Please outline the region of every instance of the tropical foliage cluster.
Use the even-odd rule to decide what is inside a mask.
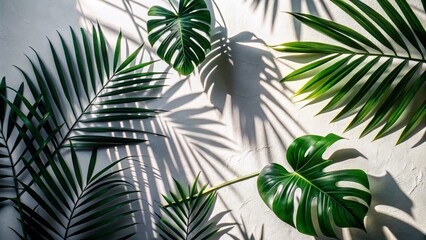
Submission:
[[[69,42],[59,33],[59,47],[49,40],[51,67],[34,49],[35,59],[28,58],[31,68],[29,72],[18,67],[25,81],[18,89],[9,88],[4,77],[0,84],[0,200],[3,205],[11,205],[16,209],[21,229],[12,229],[22,239],[103,239],[107,236],[125,239],[134,235],[132,214],[139,210],[132,204],[138,201],[137,192],[131,182],[121,177],[126,168],[118,168],[122,163],[135,160],[129,157],[114,160],[104,168],[97,167],[98,149],[146,142],[145,134],[158,134],[130,127],[130,121],[144,121],[155,117],[161,110],[144,107],[146,102],[157,98],[155,90],[162,87],[167,73],[152,71],[155,61],[145,61],[141,55],[143,44],[121,62],[122,33],[120,32],[113,48],[109,47],[100,25],[93,26],[91,35],[81,28],[79,33],[70,28],[71,38]],[[398,142],[404,141],[425,121],[426,103],[412,104],[424,96],[426,74],[424,70],[426,41],[426,30],[406,0],[397,0],[395,6],[386,0],[377,1],[387,16],[382,15],[361,1],[331,0],[335,5],[344,11],[371,36],[367,37],[344,25],[308,14],[291,13],[297,20],[335,40],[336,44],[316,42],[291,42],[273,46],[276,51],[306,54],[320,54],[320,58],[289,74],[282,81],[294,81],[310,76],[310,80],[295,94],[309,94],[304,98],[316,100],[332,96],[320,113],[343,107],[333,122],[356,112],[348,130],[372,118],[361,135],[366,135],[384,123],[376,138],[384,137],[402,121],[404,129]],[[217,222],[210,217],[216,198],[216,189],[256,176],[259,195],[279,218],[303,233],[315,236],[337,237],[332,225],[365,229],[364,222],[371,200],[368,177],[362,170],[350,169],[335,171],[324,171],[333,161],[323,159],[322,154],[341,137],[330,133],[326,137],[310,135],[297,138],[288,148],[286,159],[292,171],[276,163],[269,164],[260,172],[207,189],[207,184],[198,189],[198,177],[187,187],[175,180],[177,192],[170,191],[169,196],[162,195],[166,204],[159,206],[157,229],[159,237],[166,239],[209,239],[215,237],[219,230]],[[152,17],[147,23],[148,37],[150,45],[157,46],[157,55],[182,75],[190,75],[204,59],[210,47],[211,14],[204,0],[180,0],[177,5],[169,1],[172,10],[154,5],[147,14]],[[82,169],[80,154],[84,151],[91,151],[87,169]],[[361,187],[338,186],[338,182],[349,182]],[[426,1],[421,2],[426,11]],[[319,224],[319,232],[313,226]]]
[[[132,220],[132,213],[139,210],[132,208],[132,203],[138,200],[133,185],[128,181],[122,179],[122,172],[127,169],[115,169],[120,162],[132,160],[127,157],[115,161],[100,170],[97,166],[97,149],[144,142],[143,135],[151,132],[117,126],[118,121],[122,122],[153,118],[158,111],[140,106],[143,102],[158,98],[149,91],[160,87],[165,73],[148,71],[155,61],[137,62],[142,46],[121,62],[122,33],[119,34],[113,51],[109,51],[102,29],[93,27],[91,39],[83,28],[78,39],[76,32],[71,28],[72,41],[68,44],[59,33],[60,47],[56,47],[49,41],[51,56],[55,66],[47,66],[38,53],[34,51],[37,61],[28,58],[33,72],[28,73],[19,68],[26,82],[21,84],[18,90],[9,87],[3,77],[0,87],[1,135],[0,151],[1,171],[1,200],[13,205],[17,211],[21,229],[13,229],[21,239],[67,239],[71,237],[82,239],[103,239],[107,236],[129,237],[135,233],[129,233],[129,228],[136,224]],[[78,154],[81,150],[91,150],[92,154],[87,169],[81,169]],[[126,133],[139,134],[137,138],[126,137]],[[25,95],[24,86],[28,86],[30,92]]]
[[[307,94],[303,100],[311,100],[315,101],[329,95],[331,99],[319,113],[323,113],[340,107],[344,107],[331,122],[339,120],[351,114],[355,115],[345,130],[351,129],[370,119],[367,125],[361,133],[361,137],[382,126],[375,139],[383,137],[394,130],[398,123],[402,123],[404,128],[397,143],[407,139],[425,121],[426,113],[425,90],[426,74],[424,65],[426,61],[426,32],[425,28],[408,3],[404,0],[396,0],[397,7],[393,6],[388,0],[377,1],[389,19],[361,1],[351,0],[352,5],[346,1],[338,0],[331,0],[334,4],[350,16],[368,35],[358,32],[338,23],[307,14],[299,13],[290,13],[297,19],[308,26],[335,40],[339,44],[333,44],[318,42],[291,42],[273,46],[276,51],[291,53],[308,54],[316,53],[323,57],[301,68],[297,69],[282,79],[283,82],[295,81],[307,76],[311,76],[308,82],[295,93],[295,95]],[[426,8],[426,3],[422,1],[423,7]],[[421,104],[412,104],[416,102]]]

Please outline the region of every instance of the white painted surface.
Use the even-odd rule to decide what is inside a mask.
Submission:
[[[189,78],[180,80],[177,74],[171,75],[161,101],[153,102],[151,106],[171,110],[149,126],[167,134],[168,138],[152,138],[149,144],[108,151],[106,156],[113,157],[125,154],[141,154],[143,158],[142,166],[135,166],[131,175],[142,192],[140,206],[143,210],[135,216],[141,222],[137,230],[139,239],[152,238],[153,210],[160,194],[169,190],[172,177],[189,182],[201,171],[201,182],[215,185],[242,175],[258,171],[269,162],[277,162],[285,165],[285,150],[294,138],[307,134],[325,135],[331,132],[339,134],[349,139],[338,143],[325,154],[329,156],[336,150],[354,148],[366,158],[358,157],[335,164],[339,168],[359,168],[365,170],[370,176],[373,203],[367,219],[367,234],[353,229],[343,231],[344,239],[424,239],[426,230],[426,158],[426,146],[424,142],[413,148],[420,141],[425,133],[424,129],[402,145],[394,146],[400,131],[372,143],[373,134],[357,140],[361,127],[342,135],[342,131],[350,119],[329,124],[336,111],[314,117],[324,103],[303,107],[304,103],[292,103],[291,94],[302,82],[284,86],[276,81],[300,64],[276,57],[283,55],[272,52],[265,45],[297,40],[298,36],[303,40],[328,40],[312,30],[294,23],[286,11],[300,11],[319,15],[358,28],[347,16],[327,1],[230,0],[216,0],[214,5],[208,0],[210,8],[214,10],[216,36],[214,46],[224,44],[220,59]],[[68,26],[88,28],[93,20],[100,22],[112,44],[119,29],[130,39],[131,49],[147,39],[145,29],[147,8],[156,4],[167,4],[166,1],[150,0],[145,1],[125,0],[58,1],[50,0],[1,0],[0,5],[0,76],[5,75],[16,87],[22,79],[12,65],[29,69],[24,53],[33,56],[28,46],[32,46],[40,53],[48,54],[48,46],[45,36],[57,42],[56,29],[67,36]],[[221,224],[231,228],[220,239],[313,239],[301,234],[280,220],[264,205],[257,192],[255,178],[245,182],[220,190],[215,212],[222,214]],[[1,209],[0,239],[13,239],[13,234],[7,226],[16,226],[14,210]],[[378,10],[375,1],[369,0],[369,4]],[[420,6],[420,1],[411,0],[412,5]],[[159,69],[166,68],[164,63]]]

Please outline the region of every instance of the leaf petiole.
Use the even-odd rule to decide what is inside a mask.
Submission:
[[[248,174],[229,181],[227,181],[218,185],[212,187],[203,192],[202,195],[205,195],[216,191],[220,189],[234,184],[240,182],[256,177],[260,174],[260,172],[256,172],[254,173]],[[182,199],[181,199],[176,202],[175,202],[172,204],[180,203],[184,200]],[[167,204],[162,206],[166,208],[171,206],[171,204]],[[199,195],[197,194],[192,197],[195,198]],[[188,196],[187,200],[190,200]]]

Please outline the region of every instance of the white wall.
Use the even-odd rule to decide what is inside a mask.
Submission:
[[[172,177],[190,182],[201,171],[201,182],[213,185],[250,173],[258,171],[270,161],[284,164],[286,148],[294,138],[307,134],[325,135],[329,133],[337,133],[348,139],[339,142],[325,154],[329,156],[336,150],[340,150],[335,156],[343,159],[348,156],[355,157],[336,164],[337,168],[360,168],[367,172],[370,178],[373,201],[367,220],[367,234],[355,229],[344,229],[343,239],[424,239],[426,230],[426,185],[424,180],[426,173],[426,147],[424,140],[425,128],[407,141],[395,147],[400,131],[372,143],[373,133],[362,139],[358,139],[362,126],[347,133],[341,133],[350,119],[329,124],[336,111],[314,117],[325,103],[319,103],[302,108],[304,103],[292,103],[291,94],[301,83],[283,85],[277,81],[301,64],[277,57],[282,55],[269,50],[265,45],[298,40],[327,40],[319,34],[296,23],[285,11],[300,11],[333,19],[357,29],[357,25],[328,1],[228,0],[207,1],[214,12],[215,24],[213,40],[214,52],[223,52],[218,60],[209,59],[199,72],[186,79],[180,79],[177,74],[172,74],[163,93],[163,99],[152,103],[153,107],[171,110],[147,127],[166,133],[168,138],[152,138],[148,145],[133,146],[120,150],[109,150],[106,155],[112,158],[125,152],[143,155],[143,164],[134,166],[131,176],[142,191],[140,205],[143,210],[135,216],[141,223],[137,228],[139,238],[152,238],[153,210],[161,192],[166,192],[170,188]],[[34,47],[38,52],[48,54],[46,36],[54,41],[58,41],[56,30],[67,34],[69,26],[86,28],[94,21],[98,20],[105,30],[111,44],[119,28],[130,41],[130,46],[134,47],[147,39],[145,28],[148,8],[156,4],[167,4],[166,1],[150,0],[143,1],[129,0],[56,1],[52,0],[0,0],[0,76],[4,75],[16,86],[21,79],[13,64],[29,69],[24,53],[33,56],[28,46]],[[281,221],[264,205],[257,192],[255,178],[221,190],[214,210],[222,216],[221,224],[231,227],[220,239],[313,239],[299,233]],[[16,224],[13,211],[1,210],[0,239],[10,239],[13,235],[7,227]],[[367,0],[370,5],[378,9],[376,1]],[[420,1],[411,0],[412,5],[420,6]],[[167,68],[164,63],[159,69]],[[230,225],[236,222],[240,225]]]

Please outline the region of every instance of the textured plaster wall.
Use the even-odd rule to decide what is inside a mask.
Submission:
[[[151,103],[151,107],[170,110],[154,122],[134,124],[166,134],[169,138],[151,137],[149,144],[109,150],[104,154],[105,160],[126,155],[141,154],[142,164],[131,165],[132,171],[129,175],[141,191],[139,206],[142,210],[134,216],[141,224],[137,225],[138,239],[153,239],[152,226],[155,219],[152,214],[161,193],[169,190],[172,185],[172,177],[189,182],[201,171],[201,182],[213,185],[250,173],[258,171],[269,162],[277,162],[285,165],[285,150],[294,138],[307,134],[325,135],[329,133],[340,134],[348,139],[339,142],[325,154],[341,161],[333,168],[360,168],[367,172],[370,179],[373,199],[366,223],[368,234],[358,230],[346,229],[341,233],[344,239],[425,239],[426,227],[426,159],[425,130],[420,131],[408,141],[395,147],[400,131],[372,143],[373,134],[358,140],[362,126],[347,133],[341,133],[350,119],[328,124],[336,112],[314,116],[325,103],[312,104],[303,108],[304,103],[294,103],[291,98],[293,92],[301,83],[282,85],[277,81],[301,64],[270,51],[265,45],[298,40],[328,40],[319,34],[297,23],[285,12],[292,11],[310,13],[334,20],[357,29],[357,25],[328,1],[316,0],[262,0],[206,0],[214,16],[213,49],[205,63],[198,72],[188,78],[182,78],[175,74],[171,74],[161,100]],[[44,56],[48,56],[48,46],[46,36],[54,41],[58,41],[56,29],[68,36],[68,26],[90,28],[91,23],[97,20],[104,27],[111,44],[120,28],[129,40],[130,51],[148,38],[145,29],[148,8],[156,4],[165,5],[167,1],[149,0],[144,1],[128,0],[74,0],[0,0],[0,76],[5,75],[11,84],[17,86],[22,79],[13,65],[30,70],[25,55],[33,56],[30,45]],[[222,234],[221,239],[314,239],[299,233],[281,221],[264,205],[257,193],[255,178],[221,190],[214,210],[221,219],[221,225],[229,229]],[[1,209],[0,214],[0,239],[14,239],[8,227],[17,225],[13,209]],[[378,10],[376,1],[368,0],[368,4]],[[149,47],[146,57],[156,58]],[[420,1],[412,0],[411,4],[420,8]],[[159,64],[158,69],[168,68],[165,64]]]

